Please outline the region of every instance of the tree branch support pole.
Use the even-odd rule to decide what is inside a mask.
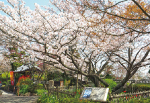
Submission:
[[[77,71],[77,75],[76,86],[76,92],[77,94],[78,86],[78,73]]]
[[[57,98],[59,98],[58,91],[58,86],[56,86],[56,88]]]

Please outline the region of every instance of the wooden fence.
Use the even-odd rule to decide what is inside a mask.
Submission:
[[[141,97],[145,98],[150,97],[150,89],[149,91],[145,91],[141,92],[143,91],[139,92],[130,93],[120,94],[112,94],[109,96],[110,100],[111,101],[115,100],[118,101],[119,99],[123,99],[123,101],[126,101],[130,99],[137,98],[141,98]]]
[[[60,94],[62,97],[62,94],[66,94],[68,96],[74,97],[76,94],[77,93],[76,88],[75,86],[69,86],[69,90],[68,87],[63,86],[59,87],[61,86],[58,86],[54,87],[47,87],[48,93],[48,95],[53,94],[57,95],[58,99]],[[84,88],[79,87],[78,89],[80,89],[80,90]],[[82,92],[81,90],[79,94],[83,93]]]
[[[48,90],[48,95],[53,94],[57,95],[58,99],[61,95],[61,97],[63,96],[64,98],[64,94],[68,96],[74,97],[76,95],[75,91],[76,93],[76,87],[74,86],[69,86],[69,88],[65,86],[54,86],[54,80],[52,84],[51,82],[53,81],[50,82],[50,81],[45,82],[41,81],[42,82],[38,82],[45,85],[47,90]],[[109,94],[109,102],[113,101],[117,101],[115,102],[119,103],[120,99],[123,101],[127,101],[134,98],[138,98],[140,99],[141,97],[145,98],[150,97],[150,90],[148,91],[143,91],[131,93],[117,94]],[[80,87],[80,88],[77,89],[84,89]],[[83,91],[80,91],[80,95],[82,92]]]
[[[59,95],[66,94],[66,95],[74,97],[75,96],[77,91],[76,90],[76,86],[68,86],[70,87],[62,86],[54,86],[54,82],[55,81],[51,80],[46,82],[45,81],[41,81],[37,82],[40,83],[44,85],[45,85],[45,89],[49,90],[48,91],[48,95],[53,94],[57,95],[58,99],[59,97]],[[84,89],[80,87],[79,87],[78,89]]]
[[[127,82],[134,83],[146,83],[146,84],[150,83],[150,80],[130,80]],[[121,82],[123,80],[113,80],[116,82]]]
[[[59,94],[64,94],[74,97],[75,95],[76,94],[72,91],[73,92],[69,91],[65,91],[67,90],[63,88],[62,90],[62,87],[56,86],[56,88],[51,87],[49,88],[48,89],[48,95],[52,94],[56,94],[59,99]]]

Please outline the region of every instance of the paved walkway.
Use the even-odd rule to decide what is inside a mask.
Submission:
[[[2,91],[2,96],[15,96],[15,94],[8,92],[4,91],[4,90],[0,90],[1,91]]]
[[[16,96],[15,94],[3,91],[4,90],[0,90],[2,91],[2,95],[0,97],[0,103],[36,103],[36,102],[38,98],[38,96]]]

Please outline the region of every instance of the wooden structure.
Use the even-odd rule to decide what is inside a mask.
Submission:
[[[123,101],[127,101],[133,98],[141,98],[141,97],[145,98],[150,97],[150,90],[148,91],[143,91],[131,93],[119,94],[113,94],[109,96],[109,100],[112,101],[116,101],[116,102],[120,100],[121,98]]]
[[[128,82],[133,83],[144,83],[149,84],[150,82],[150,80],[146,79],[148,80],[128,80]],[[123,80],[114,80],[112,81],[118,82],[118,83],[122,81]]]
[[[42,73],[43,71],[38,67],[31,64],[26,64],[24,65],[23,65],[17,68],[17,70],[13,71],[14,73],[14,75],[18,73],[21,74],[26,75],[30,75],[30,78],[31,76],[34,82],[34,76],[33,76],[35,72]]]
[[[48,80],[50,81],[41,81],[37,82],[40,83],[44,85],[45,85],[45,86],[48,91],[48,95],[52,94],[56,94],[59,99],[59,95],[65,94],[69,96],[73,97],[77,94],[76,93],[72,91],[75,90],[76,87],[74,86],[70,86],[69,89],[70,90],[69,92],[66,86],[59,85],[61,86],[54,86],[54,81],[52,80]],[[60,85],[61,83],[63,81],[60,81]],[[19,95],[19,90],[17,92]]]
[[[34,74],[35,72],[42,73],[43,71],[38,67],[31,64],[25,64],[17,68],[17,70],[13,71],[14,73],[14,77],[15,83],[14,84],[14,88],[13,92],[15,92],[16,90],[16,85],[15,87],[16,83],[16,79],[17,79],[15,75],[18,74],[20,74],[21,77],[21,73],[22,74],[26,76],[29,75],[32,79],[34,82]],[[17,86],[17,90],[17,92],[19,88]]]
[[[42,72],[42,70],[38,67],[31,64],[25,64],[27,65],[23,65],[17,68],[18,69],[13,72],[15,73],[19,73],[32,72]]]

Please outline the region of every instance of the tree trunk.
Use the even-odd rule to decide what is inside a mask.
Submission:
[[[114,92],[115,92],[125,85],[126,82],[131,78],[130,73],[127,73],[125,78],[111,91]]]
[[[94,82],[95,86],[96,87],[101,87],[100,82],[96,77],[95,79],[95,84]]]
[[[95,77],[90,77],[89,79],[94,83],[95,87],[100,87],[100,81]]]
[[[135,69],[131,72],[132,71],[127,72],[126,77],[113,89],[112,92],[114,92],[118,90],[125,85],[126,82],[137,72],[138,68],[137,66],[136,68],[133,68]],[[129,69],[132,70],[132,68]]]

